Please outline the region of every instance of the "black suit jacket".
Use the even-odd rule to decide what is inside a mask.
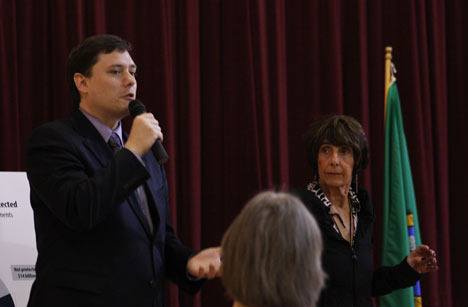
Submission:
[[[32,288],[28,306],[163,306],[163,278],[168,277],[188,291],[195,292],[201,283],[188,281],[186,274],[186,263],[192,251],[180,243],[169,224],[168,191],[164,170],[150,153],[143,157],[144,165],[129,151],[125,148],[114,154],[96,129],[80,111],[76,111],[69,119],[45,124],[34,131],[29,141],[27,153],[27,173],[31,190],[31,203],[34,213],[38,257],[36,265],[36,279]],[[154,222],[154,236],[150,232],[147,222],[132,191],[144,184]]]

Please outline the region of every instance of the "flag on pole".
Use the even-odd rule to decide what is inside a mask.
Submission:
[[[392,266],[401,262],[403,258],[409,254],[411,248],[421,244],[415,195],[409,158],[400,105],[400,101],[395,77],[392,72],[391,53],[391,48],[387,47],[386,63],[385,112],[385,140],[384,183],[382,260],[383,266]],[[380,307],[422,307],[420,286],[418,282],[415,286],[395,291],[380,298]]]

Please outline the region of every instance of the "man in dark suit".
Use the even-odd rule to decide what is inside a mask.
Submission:
[[[136,66],[129,53],[130,44],[117,36],[99,35],[86,39],[70,53],[68,64],[68,77],[73,99],[79,106],[70,118],[45,124],[34,131],[29,141],[27,155],[27,172],[31,190],[31,203],[34,213],[38,257],[36,267],[36,279],[32,287],[28,307],[43,306],[164,306],[163,285],[166,277],[175,282],[186,291],[193,292],[198,290],[204,278],[213,278],[218,275],[220,263],[218,248],[206,249],[195,255],[179,241],[169,223],[168,200],[168,188],[163,167],[158,164],[150,149],[156,140],[163,138],[158,122],[151,113],[144,113],[134,118],[129,136],[122,133],[121,120],[128,115],[128,103],[136,97]]]

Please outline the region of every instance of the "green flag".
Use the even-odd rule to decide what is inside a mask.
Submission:
[[[395,81],[390,84],[387,94],[385,130],[384,194],[383,213],[383,239],[382,262],[383,266],[392,266],[401,262],[405,256],[409,255],[409,248],[410,244],[408,234],[407,214],[412,213],[414,220],[414,237],[416,245],[421,244],[417,211],[412,176],[403,123],[397,86]],[[380,298],[380,307],[415,307],[413,289],[413,287],[402,289],[391,293]]]

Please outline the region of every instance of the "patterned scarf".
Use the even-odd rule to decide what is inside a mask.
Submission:
[[[329,212],[332,204],[323,191],[317,181],[313,181],[307,185],[307,189],[315,195],[322,203],[328,210]],[[356,193],[355,193],[350,186],[349,195],[351,202],[351,210],[353,217],[354,225],[354,229],[357,229],[358,217],[358,213],[360,210],[360,203]],[[336,232],[340,234],[340,232],[336,224],[332,223]]]

